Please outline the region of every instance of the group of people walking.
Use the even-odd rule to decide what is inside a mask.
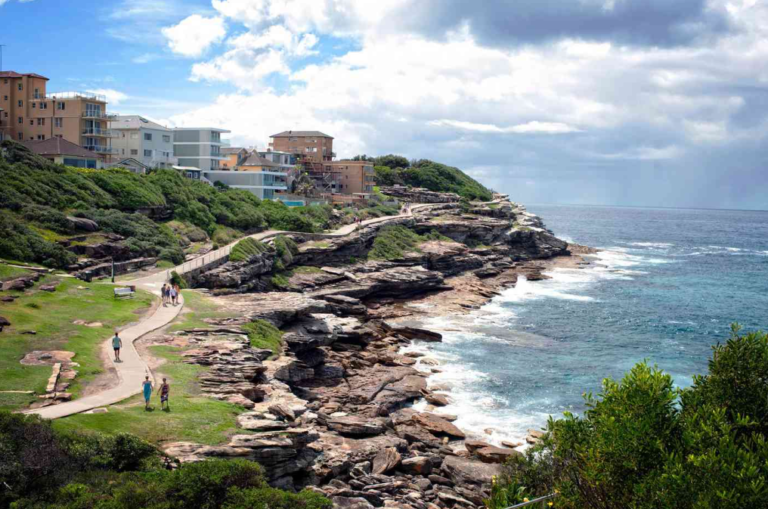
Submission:
[[[178,305],[178,301],[181,290],[178,284],[163,284],[161,291],[163,306],[166,307],[169,302],[174,306]]]
[[[170,387],[167,380],[164,376],[163,381],[158,390],[158,393],[160,397],[161,405],[161,409],[164,410],[170,411],[169,398]],[[153,384],[148,374],[142,384],[143,395],[145,400],[145,410],[150,410],[150,401],[153,390]]]

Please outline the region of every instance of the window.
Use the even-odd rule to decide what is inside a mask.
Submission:
[[[130,150],[131,154],[132,155],[138,155],[138,149],[132,149]]]
[[[125,132],[121,132],[121,137],[124,138],[125,138]]]
[[[163,138],[163,142],[168,143],[172,140],[171,139],[170,135],[163,135],[162,140]]]
[[[150,133],[144,133],[144,140],[147,141],[152,141],[152,134]]]
[[[37,125],[40,126],[44,126],[45,124],[45,118],[38,118],[37,121]]]
[[[7,95],[5,95],[4,98],[5,101],[9,101],[7,100],[9,99]]]
[[[20,100],[18,102],[18,107],[23,107],[23,102],[24,101]]]
[[[36,108],[36,104],[34,101],[32,104],[32,108],[34,109]]]
[[[23,90],[23,85],[20,81],[20,83],[18,83],[18,90],[21,91]]]
[[[40,104],[40,109],[47,109],[47,103],[44,101],[43,100]]]
[[[139,133],[137,132],[132,132],[130,138],[133,139],[138,139],[139,137]]]
[[[55,123],[55,127],[60,128],[64,127],[63,126],[63,119],[61,118],[56,118],[54,119]]]
[[[37,139],[43,141],[41,140],[45,140],[45,136],[43,135],[39,135],[38,134]]]
[[[62,101],[60,101],[56,103],[56,109],[59,110],[65,110],[65,107],[66,103]]]
[[[39,99],[40,98],[39,89],[35,88],[34,91],[34,97],[35,99]]]
[[[18,117],[18,122],[19,124],[23,124],[23,117]]]
[[[19,141],[23,141],[23,133],[18,133],[18,137]]]
[[[30,119],[30,125],[34,126],[34,119]]]
[[[121,155],[124,155],[125,153],[125,149],[121,149]]]
[[[145,149],[144,152],[144,157],[152,157],[152,150]]]

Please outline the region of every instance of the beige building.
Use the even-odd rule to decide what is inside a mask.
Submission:
[[[371,194],[375,185],[375,175],[373,163],[365,161],[335,161],[325,163],[326,171],[331,174],[334,174],[338,186],[337,191],[344,194]]]
[[[333,150],[333,137],[318,131],[287,131],[271,136],[272,141],[268,144],[272,151],[283,152],[300,155],[302,159],[317,163],[332,161],[334,155]]]
[[[89,168],[103,168],[103,162],[97,154],[62,138],[55,137],[43,140],[27,141],[20,142],[34,153],[39,155],[56,163],[74,167]]]
[[[41,141],[53,138],[61,138],[80,146],[96,154],[103,159],[107,159],[113,152],[111,145],[112,131],[108,129],[107,101],[105,97],[95,94],[75,92],[48,93],[46,88],[48,79],[35,73],[21,74],[11,71],[1,71],[0,76],[0,107],[2,111],[0,129],[3,138],[19,141]]]

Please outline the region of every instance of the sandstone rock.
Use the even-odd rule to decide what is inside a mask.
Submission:
[[[523,442],[502,441],[501,444],[503,447],[510,448],[514,449],[523,445],[524,445]]]
[[[24,279],[19,278],[14,280],[6,281],[2,283],[2,291],[11,291],[9,290],[23,291],[27,286]]]
[[[425,400],[431,404],[437,406],[447,406],[449,403],[448,399],[445,395],[428,392],[425,392],[424,395]]]
[[[326,379],[343,378],[345,375],[345,370],[343,366],[336,364],[324,364],[314,369],[315,377],[319,379]]]
[[[57,283],[53,283],[53,284],[40,285],[38,290],[49,292],[55,292],[58,285]]]
[[[477,440],[465,440],[464,444],[467,450],[473,455],[478,449],[488,448],[489,447],[493,447],[492,445],[486,442],[481,441]]]
[[[277,370],[274,375],[275,378],[287,383],[295,383],[314,378],[315,374],[314,370],[310,368],[305,364],[297,359],[293,361],[289,362]]]
[[[443,462],[442,468],[448,475],[455,484],[464,485],[486,486],[490,484],[493,476],[501,475],[502,471],[502,467],[497,464],[488,464],[473,460],[457,457],[459,456],[447,456]]]
[[[88,219],[71,216],[67,216],[67,218],[75,229],[83,231],[91,232],[95,232],[99,230],[99,225],[94,221]]]
[[[373,436],[382,434],[385,430],[383,423],[377,420],[371,420],[356,416],[347,416],[343,417],[337,417],[327,420],[327,424],[328,428],[343,435],[356,436]]]
[[[374,509],[374,506],[369,503],[366,499],[358,497],[351,498],[345,497],[336,496],[331,499],[334,505],[334,508],[343,509]]]
[[[411,340],[420,340],[432,342],[442,342],[442,335],[438,333],[424,329],[393,324],[389,324],[383,321],[383,325],[386,331],[395,334],[397,334]]]
[[[509,458],[523,456],[522,453],[513,449],[508,449],[490,446],[478,449],[475,452],[479,459],[485,463],[505,463]]]
[[[385,474],[399,466],[401,461],[401,456],[397,450],[393,447],[382,450],[378,453],[374,459],[372,465],[372,474]]]
[[[269,411],[274,415],[287,421],[291,422],[295,420],[296,416],[294,412],[289,408],[285,405],[280,404],[276,405],[269,406]]]
[[[253,431],[269,431],[284,430],[288,428],[288,424],[274,420],[268,419],[264,419],[260,413],[245,413],[237,416],[237,423],[240,428]]]
[[[418,457],[409,458],[402,461],[401,468],[407,473],[415,475],[426,476],[432,472],[433,465],[429,458],[416,456]]]
[[[422,427],[431,433],[436,436],[446,436],[464,439],[466,435],[458,428],[446,420],[433,414],[421,413],[413,416],[412,421],[416,424]]]

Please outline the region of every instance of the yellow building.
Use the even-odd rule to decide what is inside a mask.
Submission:
[[[61,138],[87,149],[106,161],[113,151],[111,144],[112,132],[108,128],[107,102],[105,97],[97,94],[74,92],[48,93],[46,89],[48,78],[34,73],[22,74],[11,71],[2,71],[0,75],[0,134],[3,139],[12,139],[18,141],[41,141],[52,138]]]

